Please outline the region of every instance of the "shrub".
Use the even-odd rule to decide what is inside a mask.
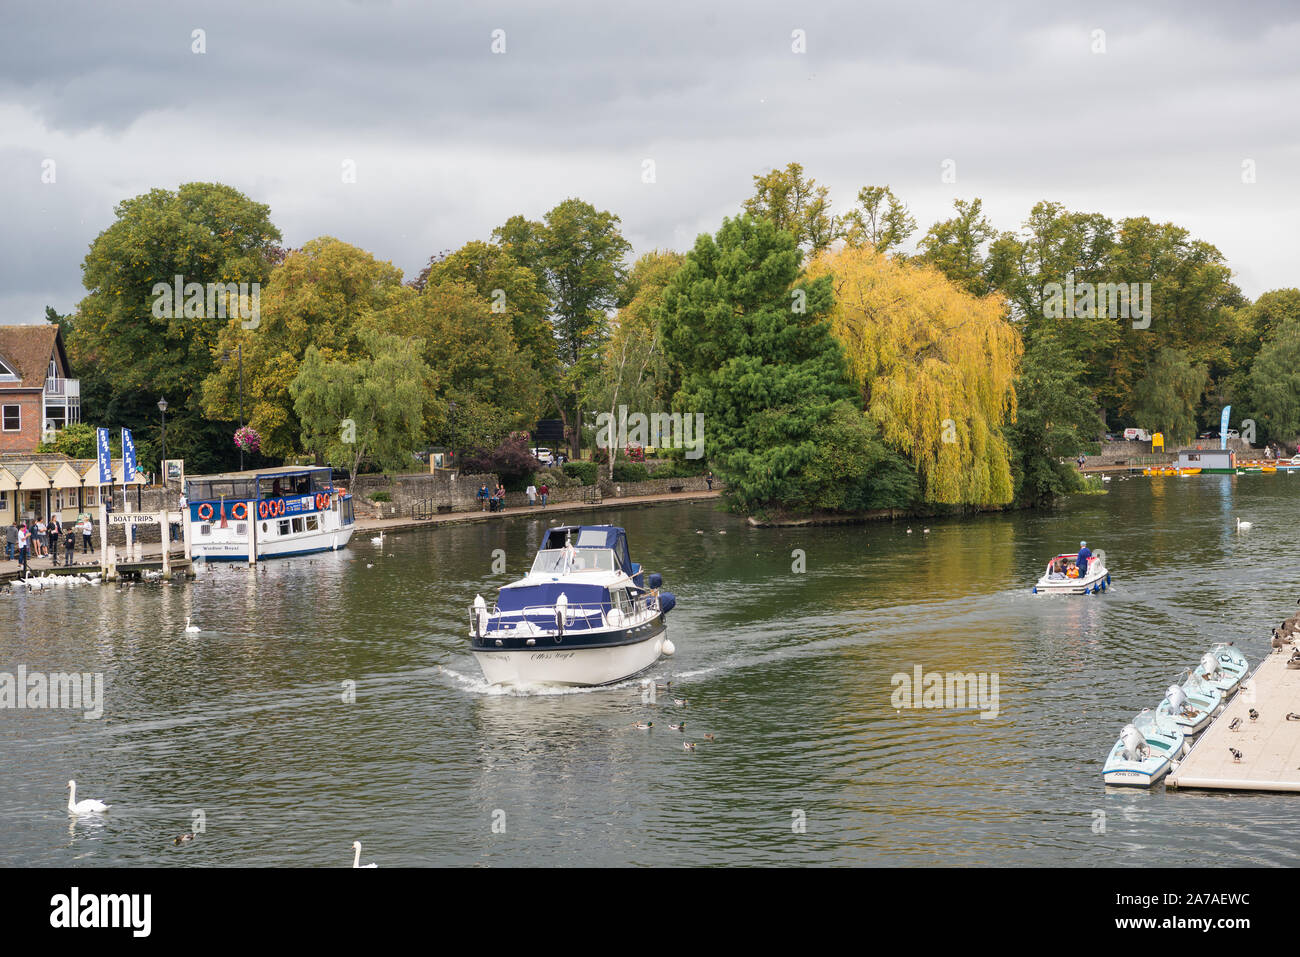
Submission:
[[[534,476],[533,484],[538,487],[545,484],[552,490],[559,488],[565,488],[582,485],[579,479],[567,474],[559,468],[539,470]]]
[[[369,497],[372,502],[391,502],[391,494],[386,491],[380,491],[374,493]]]
[[[527,433],[516,433],[505,439],[494,451],[480,451],[464,459],[461,464],[462,471],[467,474],[496,474],[507,490],[516,491],[521,490],[526,486],[528,477],[542,466],[529,450]]]
[[[581,461],[577,462],[566,462],[563,467],[564,474],[577,479],[584,485],[595,485],[598,480],[598,463],[589,461]]]
[[[644,465],[637,463],[615,463],[613,470],[613,480],[617,482],[639,482],[648,480],[651,476],[648,470]]]

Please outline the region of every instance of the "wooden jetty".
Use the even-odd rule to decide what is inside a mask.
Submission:
[[[1287,713],[1300,714],[1300,670],[1288,669],[1287,664],[1294,647],[1289,645],[1265,658],[1224,710],[1201,736],[1179,767],[1166,778],[1166,788],[1178,788],[1300,792],[1300,721],[1286,720]],[[1240,719],[1237,731],[1229,730],[1234,719]],[[1243,755],[1238,763],[1230,749],[1235,749]],[[1249,713],[1254,708],[1259,717],[1252,722]]]

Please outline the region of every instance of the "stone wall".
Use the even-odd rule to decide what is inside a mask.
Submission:
[[[1169,464],[1175,461],[1181,448],[1195,449],[1198,444],[1208,449],[1219,447],[1218,439],[1193,441],[1185,445],[1171,444],[1165,452],[1151,453],[1150,442],[1132,441],[1105,442],[1101,444],[1100,454],[1087,456],[1085,467],[1116,464],[1135,465]],[[1230,439],[1227,444],[1228,448],[1236,451],[1239,460],[1248,460],[1262,456],[1262,451],[1255,450],[1247,443],[1239,439]]]
[[[483,508],[476,496],[481,485],[486,484],[491,492],[498,483],[497,475],[460,475],[447,471],[398,475],[359,475],[353,488],[358,516],[373,518],[414,517],[417,507],[424,509],[430,501],[434,511],[477,511]],[[602,479],[598,490],[588,486],[552,487],[549,500],[553,504],[585,501],[598,492],[603,499],[706,490],[707,484],[703,475],[681,478],[655,479],[641,482],[619,483]],[[521,507],[529,505],[525,492],[507,492],[505,499],[507,507]],[[391,495],[391,502],[376,502],[370,497],[381,491]],[[723,488],[722,483],[715,480],[714,489]]]

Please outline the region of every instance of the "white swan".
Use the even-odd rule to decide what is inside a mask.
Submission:
[[[1252,528],[1253,522],[1244,522],[1238,517],[1236,520],[1237,529],[1240,530]]]
[[[185,632],[193,634],[201,632],[200,631],[199,627],[191,624],[191,619],[187,615]]]
[[[378,864],[373,862],[365,865],[360,865],[361,845],[360,841],[354,841],[352,846],[355,852],[354,859],[353,868],[377,868]]]
[[[371,541],[372,545],[382,547],[384,542],[384,535],[382,529],[380,533],[377,537],[372,537]]]
[[[76,780],[68,780],[68,786],[69,792],[68,809],[71,813],[78,814],[98,813],[107,811],[111,807],[100,801],[92,799],[85,799],[79,802],[76,801]]]

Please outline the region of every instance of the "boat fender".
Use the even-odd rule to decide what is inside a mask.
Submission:
[[[1033,586],[1031,590],[1033,595],[1034,594],[1038,594],[1038,590],[1036,586]]]
[[[662,643],[660,651],[664,656],[671,657],[675,654],[675,645],[671,640],[665,639]]]
[[[662,587],[662,576],[658,573],[650,573],[647,577],[647,583],[649,588],[653,590]]]
[[[659,599],[659,604],[660,612],[664,614],[673,609],[676,603],[676,598],[674,593],[668,592],[660,592]]]
[[[560,642],[563,635],[568,601],[566,593],[561,593],[558,598],[555,605],[555,619],[557,631],[557,635],[555,639],[556,643]]]
[[[476,595],[473,606],[474,610],[474,624],[476,637],[483,637],[486,632],[487,621],[488,615],[485,601],[481,595]]]

